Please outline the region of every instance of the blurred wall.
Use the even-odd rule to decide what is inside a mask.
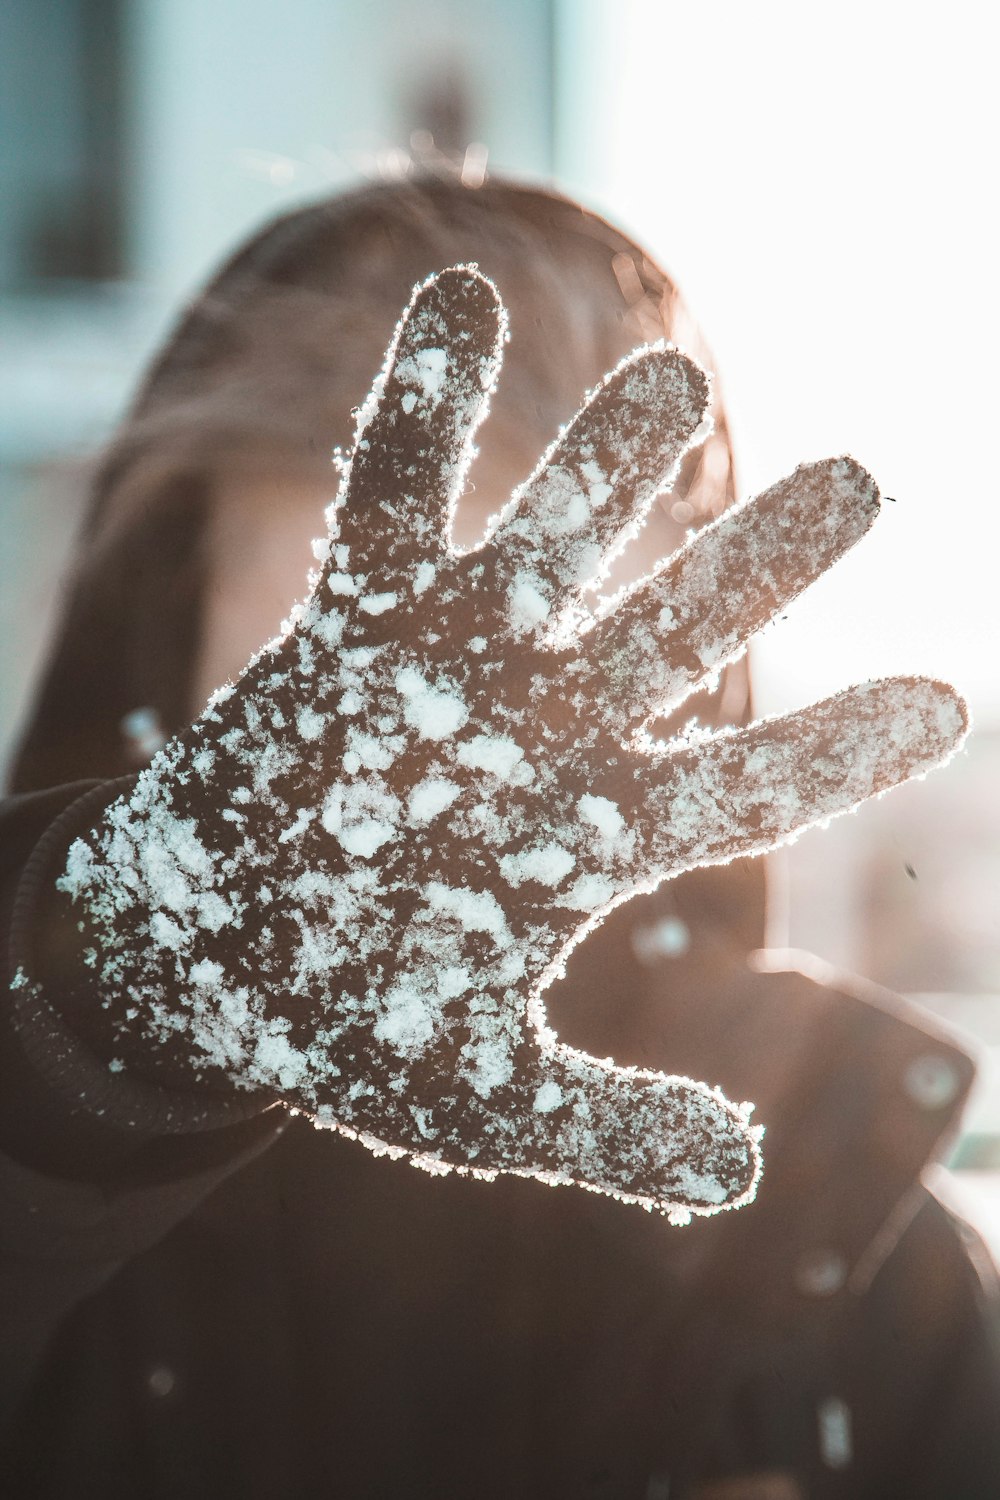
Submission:
[[[3,0],[0,10],[0,651],[0,765],[7,755],[52,623],[86,489],[86,461],[111,431],[143,366],[185,300],[235,244],[262,221],[288,206],[360,180],[403,170],[408,153],[446,152],[478,174],[489,164],[532,178],[551,172],[553,39],[551,0],[150,0]]]
[[[393,153],[408,148],[414,131],[432,134],[438,147],[459,151],[472,142],[487,142],[492,164],[527,175],[551,172],[551,15],[545,0],[300,0],[284,5],[265,0],[134,0],[127,18],[133,142],[129,167],[129,261],[133,274],[174,294],[186,291],[229,245],[277,208],[392,166]]]
[[[757,492],[802,462],[847,450],[872,470],[887,498],[872,533],[763,632],[752,648],[757,712],[783,713],[872,677],[923,673],[952,681],[970,701],[976,730],[960,761],[829,829],[807,832],[786,856],[784,929],[795,943],[894,987],[1000,993],[1000,828],[983,789],[1000,776],[1000,620],[994,535],[998,488],[993,440],[997,387],[994,352],[1000,339],[1000,226],[991,191],[1000,108],[994,77],[1000,22],[996,10],[964,0],[944,11],[843,0],[837,7],[806,7],[794,0],[721,1],[701,6],[666,0],[557,0],[556,169],[561,181],[631,229],[675,274],[714,351],[734,441],[742,494]],[[974,937],[949,891],[992,891],[988,919],[978,902]],[[998,851],[984,867],[982,844]]]
[[[948,8],[841,0],[835,5],[803,5],[800,0],[721,0],[701,5],[672,0],[558,0],[560,51],[556,170],[563,181],[633,229],[675,273],[717,356],[745,493],[756,493],[802,461],[848,450],[857,456],[893,499],[868,538],[791,607],[755,648],[759,708],[780,712],[855,681],[898,672],[930,673],[952,681],[966,694],[980,726],[1000,727],[1000,617],[992,536],[999,489],[993,442],[997,396],[995,351],[1000,340],[1000,224],[994,187],[1000,106],[996,80],[1000,11],[977,0],[955,0]]]

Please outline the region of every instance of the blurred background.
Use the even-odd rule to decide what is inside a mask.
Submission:
[[[918,670],[950,679],[968,695],[977,730],[956,765],[795,844],[774,879],[773,935],[917,998],[976,1044],[984,1077],[954,1161],[979,1223],[1000,1246],[1000,795],[1000,688],[994,535],[997,481],[992,452],[1000,314],[995,272],[996,22],[979,3],[807,7],[789,0],[682,5],[672,0],[114,0],[5,0],[0,9],[0,761],[8,751],[44,646],[85,495],[88,462],[121,413],[141,368],[181,307],[224,253],[268,215],[341,186],[396,171],[431,147],[453,155],[473,182],[487,167],[564,187],[644,240],[677,279],[715,352],[733,429],[743,493],[760,489],[804,460],[848,450],[865,462],[891,497],[872,536],[769,630],[754,650],[758,711],[774,714],[869,676]]]

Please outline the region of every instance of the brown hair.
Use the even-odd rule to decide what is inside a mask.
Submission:
[[[210,558],[205,555],[206,522],[219,476],[271,468],[334,489],[330,449],[350,443],[354,408],[364,397],[413,284],[448,264],[474,261],[496,281],[510,314],[511,337],[499,390],[481,440],[483,453],[508,488],[524,477],[537,455],[604,372],[637,344],[666,336],[711,367],[707,352],[671,281],[641,249],[600,218],[557,194],[496,181],[472,189],[455,179],[429,178],[368,186],[291,214],[264,229],[228,262],[187,312],[145,381],[97,476],[90,516],[54,649],[11,777],[14,789],[25,790],[85,776],[114,776],[132,768],[118,728],[125,713],[150,705],[169,734],[191,715],[189,685]],[[714,435],[684,466],[670,499],[688,525],[718,513],[733,499],[732,463],[725,421],[716,397]],[[738,686],[723,716],[745,708],[745,675],[737,668]]]

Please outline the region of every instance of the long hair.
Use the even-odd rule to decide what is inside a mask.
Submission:
[[[28,790],[82,777],[112,777],[135,768],[135,746],[120,726],[139,708],[171,734],[198,712],[190,689],[212,563],[212,521],[224,477],[227,496],[239,492],[239,477],[279,472],[330,496],[335,486],[330,450],[351,440],[354,409],[364,398],[413,284],[449,264],[474,261],[495,280],[509,310],[511,334],[501,383],[479,445],[496,487],[512,488],[606,370],[637,344],[666,336],[711,368],[711,359],[671,280],[638,246],[597,216],[556,194],[493,180],[473,189],[455,179],[429,178],[368,186],[285,216],[261,231],[226,264],[192,305],[150,371],[97,472],[89,515],[56,637],[10,776],[13,790]],[[735,490],[725,417],[716,398],[714,436],[688,459],[668,500],[680,522],[661,507],[654,518],[658,549],[730,504]],[[743,714],[746,698],[743,668],[732,669],[724,718]],[[482,520],[471,496],[464,522],[472,534]]]

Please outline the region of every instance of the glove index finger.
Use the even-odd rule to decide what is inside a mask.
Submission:
[[[432,276],[417,287],[395,331],[382,371],[358,415],[355,444],[345,489],[334,510],[338,542],[347,546],[346,564],[353,575],[364,574],[381,590],[412,585],[421,563],[435,565],[447,548],[451,518],[473,453],[473,436],[485,415],[500,365],[508,318],[495,285],[473,265],[457,265]],[[335,546],[327,570],[342,573],[346,554]]]

